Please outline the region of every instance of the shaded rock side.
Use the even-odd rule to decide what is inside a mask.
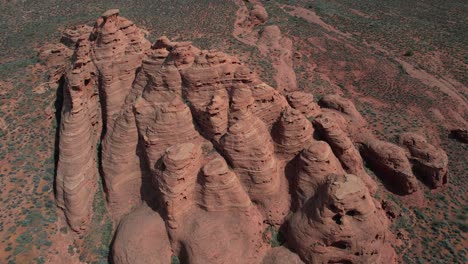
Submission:
[[[337,158],[339,159],[342,166],[346,172],[358,176],[366,185],[369,189],[371,193],[375,193],[378,189],[376,184],[365,171],[362,159],[359,152],[351,140],[347,135],[340,127],[334,116],[329,113],[325,112],[313,120],[314,125],[323,139],[328,142]]]
[[[203,176],[200,191],[200,201],[198,202],[200,206],[208,211],[223,211],[230,210],[234,208],[243,209],[252,206],[250,198],[243,188],[239,180],[233,171],[230,170],[226,162],[222,157],[218,156],[211,160],[203,167],[202,172]]]
[[[262,261],[261,264],[286,264],[284,263],[293,264],[304,264],[304,262],[302,261],[298,255],[292,252],[288,249],[288,248],[280,246],[282,247],[275,247],[270,249],[265,256]]]
[[[292,108],[288,108],[283,111],[280,120],[274,125],[272,133],[276,148],[276,152],[281,156],[290,159],[300,152],[304,147],[305,143],[312,139],[313,132],[313,128],[311,124],[300,111],[296,110]]]
[[[185,213],[190,210],[195,203],[196,192],[195,187],[200,166],[201,152],[200,146],[190,143],[181,143],[173,146],[167,149],[159,164],[156,172],[153,177],[153,185],[159,190],[160,196],[160,201],[163,209],[165,210],[164,217],[169,228],[175,229],[179,227]]]
[[[287,234],[288,243],[296,250],[304,262],[309,263],[397,263],[395,253],[391,245],[392,241],[388,230],[389,224],[384,212],[380,207],[378,202],[372,198],[363,182],[356,176],[348,174],[341,175],[329,175],[323,183],[319,185],[315,196],[307,201],[306,205],[291,216],[288,222],[289,230]]]
[[[315,195],[318,188],[330,174],[343,174],[344,172],[339,161],[334,155],[332,150],[326,142],[322,141],[310,141],[299,155],[298,163],[296,169],[295,190],[299,205],[303,205],[309,198]]]
[[[93,199],[97,189],[98,169],[97,171],[96,130],[92,123],[96,119],[97,105],[96,80],[95,76],[96,70],[90,61],[88,56],[89,46],[88,42],[83,42],[75,53],[76,59],[66,76],[66,84],[64,90],[64,101],[62,110],[59,137],[59,157],[57,166],[56,187],[56,198],[58,206],[64,210],[68,223],[73,230],[80,232],[86,228],[91,218]]]
[[[127,107],[124,113],[116,119],[114,129],[108,133],[103,142],[102,146],[102,164],[105,180],[107,199],[111,215],[114,220],[119,220],[124,215],[140,204],[142,200],[141,192],[143,175],[146,171],[142,166],[139,153],[140,149],[137,148],[138,142],[138,133],[135,118],[132,107]]]
[[[290,106],[297,110],[299,110],[302,114],[308,118],[311,117],[316,117],[319,113],[320,115],[320,108],[318,104],[314,102],[314,97],[312,94],[304,92],[298,91],[293,91],[295,92],[288,93],[286,97],[288,102]]]
[[[391,143],[382,141],[376,139],[374,140],[369,140],[360,147],[360,151],[364,158],[376,172],[377,176],[381,177],[387,188],[393,192],[403,195],[412,193],[419,190],[418,182],[412,171],[410,163],[407,158],[404,150],[398,146]]]
[[[141,30],[130,21],[122,17],[118,16],[119,11],[114,9],[114,12],[104,13],[96,22],[90,37],[92,44],[92,53],[93,61],[99,70],[101,92],[104,98],[103,103],[103,109],[106,131],[112,130],[114,126],[114,121],[118,117],[124,103],[126,97],[132,88],[132,84],[135,78],[136,69],[141,66],[145,50],[149,48],[150,44],[145,38]]]
[[[171,262],[172,250],[166,230],[164,221],[158,213],[144,204],[122,219],[117,229],[112,247],[112,263],[119,264],[136,264],[143,263],[166,264]],[[144,228],[144,234],[141,233],[142,228]]]
[[[179,97],[173,96],[171,101],[159,104],[147,101],[142,98],[137,99],[135,106],[137,125],[140,136],[143,140],[145,152],[151,169],[154,169],[154,166],[168,148],[176,144],[199,141],[200,137],[194,127],[190,110],[182,101]]]
[[[448,157],[444,150],[428,143],[424,136],[414,133],[404,133],[398,136],[398,143],[408,149],[409,153],[409,159],[414,167],[414,171],[422,178],[424,182],[432,188],[439,188],[448,183]]]

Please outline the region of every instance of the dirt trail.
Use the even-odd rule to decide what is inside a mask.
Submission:
[[[260,1],[256,0],[252,1],[253,6],[250,10],[243,0],[234,0],[239,7],[236,13],[236,18],[233,33],[234,37],[245,44],[257,47],[260,51],[262,55],[270,61],[276,73],[273,78],[276,82],[277,90],[281,92],[287,92],[297,90],[297,84],[296,75],[293,66],[293,61],[292,57],[293,49],[293,41],[289,38],[283,35],[279,27],[275,25],[271,25],[260,28],[268,18],[268,14]]]
[[[283,11],[289,14],[289,15],[296,16],[302,18],[310,23],[316,24],[328,31],[336,33],[341,36],[344,37],[348,38],[352,36],[352,34],[342,32],[330,25],[323,21],[314,11],[299,7],[287,5],[282,5],[281,7]],[[286,8],[290,10],[292,11],[287,11]]]
[[[453,106],[456,111],[448,111],[443,115],[447,115],[467,127],[468,122],[462,117],[467,114],[468,104],[467,100],[463,94],[468,94],[468,88],[462,84],[452,79],[439,76],[435,76],[423,70],[416,67],[388,51],[377,44],[370,44],[364,41],[363,45],[373,48],[383,53],[387,56],[392,58],[401,65],[407,74],[429,87],[432,87],[437,89],[449,96],[451,101],[456,102]],[[302,18],[310,23],[318,25],[327,31],[335,33],[337,37],[344,41],[351,38],[352,34],[343,32],[331,25],[323,21],[314,11],[299,7],[288,5],[282,5],[281,8],[288,14]],[[324,51],[326,51],[317,40],[312,40],[311,43]]]

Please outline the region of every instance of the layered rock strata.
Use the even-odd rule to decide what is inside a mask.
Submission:
[[[446,183],[446,158],[440,149],[415,135],[402,135],[398,146],[375,138],[366,126],[366,122],[349,100],[335,95],[322,97],[319,108],[310,94],[297,91],[288,70],[290,58],[288,41],[273,27],[266,27],[258,42],[266,54],[273,52],[284,52],[276,67],[284,67],[285,77],[278,90],[261,81],[256,74],[236,58],[217,51],[200,50],[188,42],[173,42],[163,36],[151,45],[144,37],[144,33],[130,21],[118,15],[118,10],[109,10],[100,17],[90,32],[87,28],[77,28],[67,32],[67,41],[76,45],[73,61],[66,75],[64,103],[60,128],[60,149],[56,182],[57,203],[64,211],[70,226],[78,232],[84,232],[92,214],[92,203],[98,180],[98,168],[102,169],[108,208],[117,228],[114,236],[112,260],[116,263],[167,263],[175,255],[184,263],[395,263],[385,214],[372,196],[377,186],[366,172],[361,154],[393,192],[403,195],[419,190],[418,182],[411,170],[411,163],[435,188]],[[271,229],[287,235],[287,243],[280,247],[272,249],[268,235]],[[259,24],[265,19],[262,8],[256,6],[251,12]],[[287,92],[285,97],[279,90]]]
[[[414,133],[404,133],[399,136],[399,144],[405,147],[408,151],[408,156],[417,174],[420,174],[426,183],[432,188],[438,188],[448,183],[448,157],[444,150],[429,143],[424,136]]]
[[[288,241],[306,263],[397,263],[395,253],[390,245],[390,234],[388,230],[389,222],[379,204],[370,194],[364,183],[356,176],[349,174],[328,175],[325,181],[321,183],[314,197],[308,200],[302,209],[293,214],[290,218],[288,224],[289,229],[287,233]]]
[[[93,198],[97,189],[97,180],[98,174],[96,148],[98,130],[99,126],[95,123],[99,116],[96,81],[96,69],[90,61],[89,52],[90,44],[86,41],[82,41],[75,52],[76,59],[67,74],[66,83],[64,90],[64,100],[62,109],[59,136],[59,157],[57,166],[56,185],[56,198],[58,206],[64,209],[70,227],[77,232],[83,231],[91,219]]]

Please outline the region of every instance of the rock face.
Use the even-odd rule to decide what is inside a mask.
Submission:
[[[169,263],[172,256],[176,256],[184,263],[395,263],[385,212],[372,197],[377,185],[365,171],[363,158],[375,168],[378,176],[397,194],[409,194],[418,190],[418,183],[411,170],[411,163],[435,188],[446,183],[447,159],[443,151],[414,135],[402,135],[400,143],[404,148],[376,139],[367,128],[366,123],[351,101],[335,95],[324,96],[318,106],[310,94],[296,91],[295,77],[290,71],[290,41],[281,35],[278,28],[267,26],[258,41],[264,53],[279,52],[283,54],[276,70],[283,70],[284,78],[276,89],[261,81],[258,76],[236,58],[217,51],[200,50],[188,42],[173,42],[163,36],[151,44],[144,38],[144,33],[130,21],[118,15],[118,10],[109,10],[99,18],[93,28],[77,27],[65,32],[64,41],[76,46],[65,76],[64,102],[60,127],[60,147],[56,183],[56,200],[74,231],[85,232],[92,214],[92,203],[100,176],[103,180],[108,209],[117,228],[114,235],[112,261],[116,263]],[[287,231],[287,244],[272,249],[267,233],[272,230]],[[259,4],[252,9],[246,27],[265,22],[267,16]],[[49,51],[43,57],[55,60]],[[66,55],[66,46],[60,46]]]
[[[308,144],[299,156],[296,175],[296,191],[299,205],[303,205],[307,200],[315,195],[318,188],[327,177],[329,174],[343,174],[345,170],[341,167],[340,163],[333,153],[329,145],[322,141],[313,141]]]
[[[401,148],[391,143],[382,141],[375,140],[367,143],[362,146],[362,152],[364,157],[374,168],[382,173],[386,177],[382,179],[387,185],[387,187],[396,193],[403,194],[409,194],[419,190],[418,182],[412,171],[410,163],[406,157],[405,151]]]
[[[409,152],[409,159],[413,165],[415,172],[421,175],[425,182],[427,184],[432,188],[437,188],[445,185],[448,181],[448,158],[445,152],[440,148],[438,148],[428,143],[425,137],[419,134],[413,133],[404,133],[399,136],[399,144],[407,148]]]
[[[451,135],[460,141],[464,143],[468,143],[468,129],[464,129],[460,128],[461,129],[455,129],[451,131]]]
[[[57,167],[56,186],[56,198],[58,206],[64,209],[67,220],[72,229],[79,232],[83,231],[90,220],[92,213],[92,203],[97,187],[98,174],[96,149],[97,137],[100,133],[98,122],[100,112],[98,107],[96,69],[90,60],[89,54],[90,42],[82,41],[75,52],[76,58],[67,74],[66,83],[64,90],[64,100],[59,135],[59,158]]]
[[[290,92],[287,96],[288,103],[295,109],[299,110],[304,115],[307,117],[314,117],[318,115],[321,111],[320,112],[320,107],[314,102],[314,98],[312,94],[307,93],[299,91]]]
[[[395,254],[389,243],[388,221],[378,202],[373,199],[364,183],[356,176],[348,174],[331,175],[318,187],[318,191],[314,197],[308,200],[304,206],[290,217],[288,224],[289,229],[287,233],[288,241],[306,263],[397,263]]]
[[[346,172],[358,176],[366,185],[372,193],[375,193],[377,186],[364,169],[363,161],[358,151],[351,140],[341,128],[339,123],[335,121],[334,116],[329,113],[324,113],[315,118],[313,122],[318,129],[321,135],[330,145],[334,153],[338,158],[342,166]]]

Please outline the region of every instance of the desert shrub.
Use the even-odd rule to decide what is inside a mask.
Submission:
[[[172,257],[171,255],[171,264],[180,264],[180,261],[178,257],[173,255]]]

